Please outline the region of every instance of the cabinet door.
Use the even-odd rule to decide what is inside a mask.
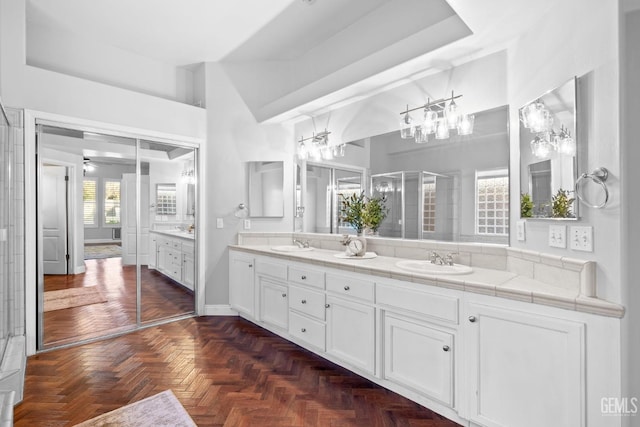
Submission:
[[[195,276],[195,264],[193,255],[184,253],[182,255],[183,259],[182,274],[182,278],[181,283],[190,290],[194,290]]]
[[[163,244],[159,244],[157,250],[157,269],[162,272],[166,274],[170,271],[170,269],[172,262],[170,254],[170,248]]]
[[[428,323],[395,315],[385,311],[384,320],[384,378],[388,380],[414,390],[428,397],[439,401],[453,407],[453,361],[453,335]]]
[[[260,320],[264,322],[284,330],[288,329],[288,301],[287,286],[272,280],[266,278],[262,276],[258,276],[260,292]]]
[[[230,253],[229,282],[230,289],[229,290],[230,304],[233,309],[253,317],[255,312],[254,307],[254,261],[252,257],[234,253]]]
[[[326,352],[352,365],[374,375],[375,367],[375,311],[374,307],[363,304],[352,302],[339,298],[327,296],[327,331]]]
[[[149,252],[149,261],[148,268],[151,269],[155,269],[157,265],[157,254],[158,250],[157,245],[157,237],[155,233],[150,233]]]
[[[538,427],[542,426],[569,427],[584,426],[584,380],[583,340],[584,328],[582,324],[554,318],[470,303],[467,311],[468,319],[465,323],[465,336],[468,341],[465,354],[468,358],[470,414],[472,420],[489,427],[507,426]]]

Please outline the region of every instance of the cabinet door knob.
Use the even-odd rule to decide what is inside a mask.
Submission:
[[[302,277],[301,275],[301,280],[306,280],[307,278],[304,274]]]
[[[304,332],[302,333],[306,332],[306,328],[301,328],[301,332]]]
[[[306,304],[308,302],[304,299],[302,300],[301,301],[302,304]]]
[[[330,308],[330,304],[325,304],[325,308]]]
[[[286,293],[282,293],[282,296],[283,298],[287,296],[287,294]]]
[[[345,288],[344,289],[345,291],[349,291],[350,289],[351,288],[347,285],[343,287]]]
[[[451,349],[450,348],[448,345],[444,345],[443,348],[444,351],[447,352]]]
[[[474,323],[476,321],[476,317],[474,316],[469,316],[468,320],[472,323]]]
[[[249,264],[248,267],[251,268],[254,266],[251,264]]]

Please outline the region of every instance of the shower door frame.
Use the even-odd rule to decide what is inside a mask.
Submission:
[[[25,245],[25,264],[34,268],[26,268],[25,275],[26,286],[25,293],[25,300],[36,302],[39,297],[39,276],[42,272],[37,268],[39,261],[36,245],[39,233],[37,219],[38,200],[36,192],[38,176],[38,167],[36,155],[36,122],[60,127],[136,139],[136,152],[142,139],[192,149],[195,157],[194,165],[198,179],[196,183],[196,198],[197,214],[194,219],[196,244],[195,252],[196,278],[194,313],[156,321],[142,323],[140,317],[140,267],[137,265],[137,294],[138,300],[137,321],[132,330],[174,321],[181,318],[202,314],[204,310],[204,263],[200,261],[204,255],[204,239],[202,238],[200,218],[206,216],[203,189],[199,182],[203,177],[198,175],[202,168],[204,141],[201,139],[123,126],[24,109],[25,169],[25,241],[34,243]],[[42,350],[39,334],[42,328],[38,325],[41,317],[38,311],[42,308],[41,301],[37,304],[29,302],[25,308],[26,355],[32,355]],[[139,171],[136,186],[138,191],[140,186]],[[103,337],[82,341],[82,343],[105,338]],[[139,167],[139,152],[136,161]],[[139,223],[139,205],[137,215]]]

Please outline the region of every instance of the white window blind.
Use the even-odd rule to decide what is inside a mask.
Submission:
[[[96,195],[97,187],[97,183],[95,179],[84,179],[83,184],[83,221],[85,226],[97,226],[97,193]]]
[[[105,180],[104,185],[104,224],[108,226],[115,226],[120,225],[120,181]]]

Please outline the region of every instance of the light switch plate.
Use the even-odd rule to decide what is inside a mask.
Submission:
[[[570,229],[570,246],[573,250],[589,252],[593,252],[593,227],[589,226],[572,226]]]
[[[220,229],[224,227],[224,225],[223,218],[216,218],[216,228]]]
[[[7,229],[5,228],[1,229],[0,230],[0,242],[8,241],[7,240]]]
[[[516,224],[516,236],[518,241],[525,241],[526,239],[526,221],[524,220],[518,220]]]
[[[549,239],[548,243],[550,247],[565,248],[567,247],[566,232],[566,225],[549,225]]]
[[[251,220],[249,219],[244,219],[243,222],[244,229],[247,230],[251,229]]]

